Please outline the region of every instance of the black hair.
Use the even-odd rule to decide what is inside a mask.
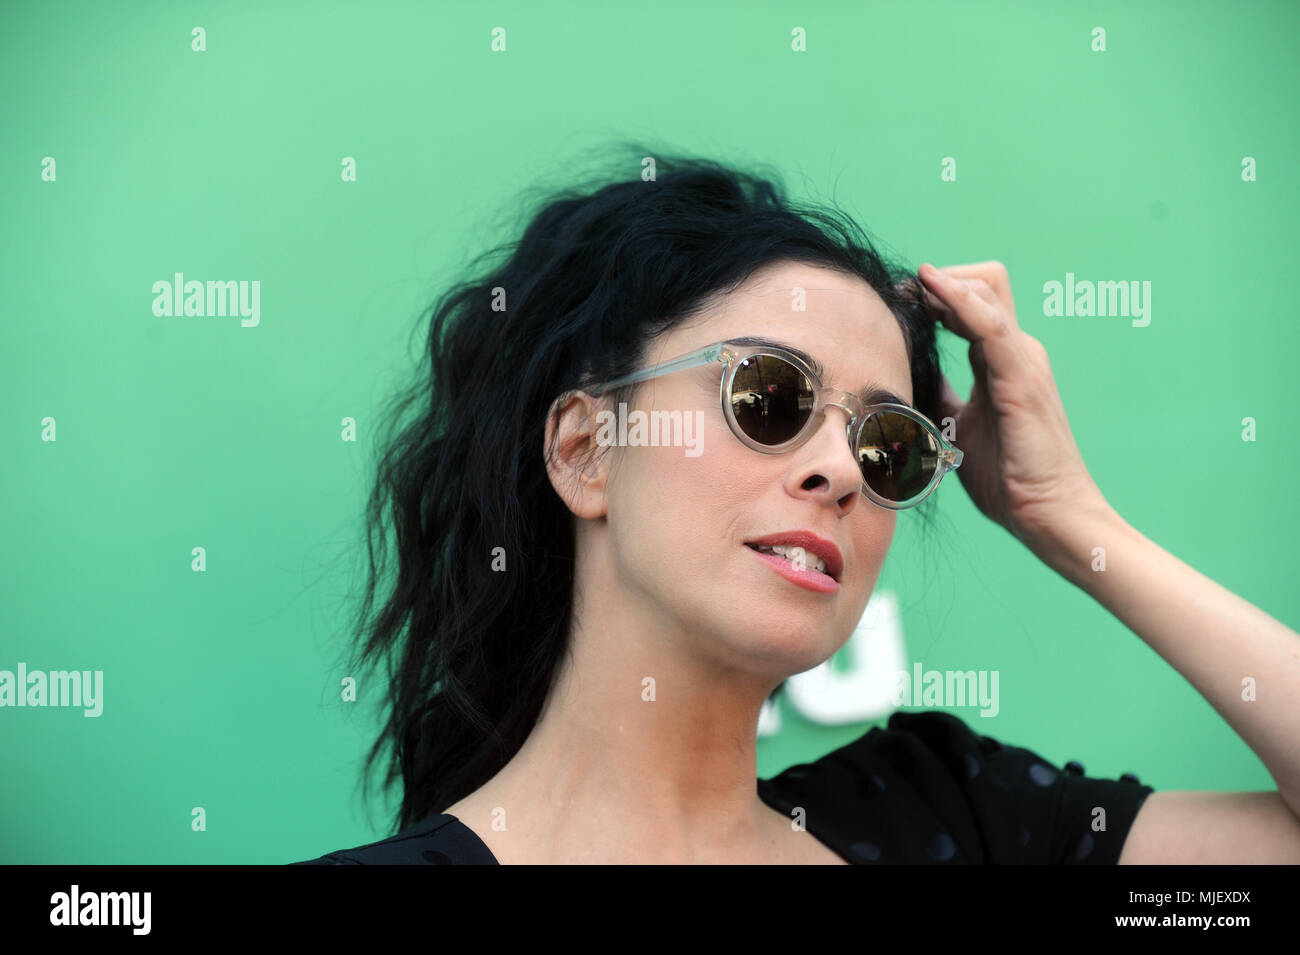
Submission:
[[[397,829],[444,810],[486,783],[515,755],[534,727],[566,649],[573,601],[574,519],[550,482],[542,459],[546,416],[555,397],[638,369],[652,340],[770,263],[793,260],[861,277],[896,315],[908,348],[915,407],[938,423],[940,372],[933,319],[912,273],[888,262],[851,218],[831,206],[792,203],[780,179],[712,160],[634,148],[593,181],[546,194],[517,239],[478,257],[472,275],[450,288],[432,306],[418,381],[394,399],[365,516],[369,575],[353,631],[358,666],[386,664],[383,726],[365,761],[365,779],[387,748],[385,790],[400,778],[403,787]],[[396,579],[387,573],[389,520],[395,537]],[[933,495],[916,509],[929,520]]]

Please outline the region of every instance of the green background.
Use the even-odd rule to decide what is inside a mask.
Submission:
[[[421,311],[475,254],[523,224],[514,197],[539,182],[561,184],[610,142],[630,137],[738,163],[767,162],[784,171],[795,197],[836,201],[909,266],[1001,259],[1012,276],[1021,326],[1046,344],[1075,435],[1096,482],[1129,523],[1182,559],[1293,628],[1300,619],[1294,567],[1297,345],[1292,256],[1297,245],[1296,5],[1194,3],[652,3],[648,4],[5,3],[0,14],[0,305],[0,467],[1,669],[104,669],[105,713],[93,720],[74,709],[0,709],[0,862],[286,862],[385,836],[388,805],[359,798],[359,762],[374,733],[377,684],[363,685],[358,705],[338,701],[347,614],[359,580],[360,519],[380,404],[412,371]],[[880,584],[902,602],[908,658],[936,668],[1000,670],[1001,713],[993,720],[958,711],[978,731],[1109,778],[1130,770],[1158,789],[1274,789],[1265,767],[1194,689],[1114,618],[975,511],[956,479],[940,490],[943,534],[923,537],[904,514]],[[191,278],[261,280],[261,320],[154,318],[151,285],[179,270]],[[1080,278],[1151,280],[1153,320],[1044,318],[1041,287],[1070,271]],[[784,704],[780,736],[759,741],[761,776],[860,736],[867,726],[816,727]],[[971,381],[964,342],[944,333],[948,374],[963,395]],[[341,182],[341,157],[357,157],[358,182]],[[207,547],[207,573],[190,571],[192,546]],[[355,445],[338,437],[343,416],[360,423]],[[190,831],[191,807],[206,808],[207,832]],[[40,440],[43,417],[58,419],[57,443]],[[192,27],[207,28],[207,52],[190,50]],[[1242,157],[1258,160],[1258,182],[1242,182]],[[1258,419],[1258,441],[1240,440],[1244,416]],[[494,26],[507,28],[507,52],[490,51]],[[957,158],[957,182],[940,181],[944,156]],[[57,159],[57,182],[41,181],[44,156]],[[807,52],[791,51],[792,28],[807,30]],[[1095,26],[1107,29],[1107,52],[1091,51]]]

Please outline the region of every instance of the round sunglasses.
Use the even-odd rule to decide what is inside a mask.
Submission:
[[[946,472],[958,468],[964,453],[947,442],[931,421],[908,405],[892,402],[865,403],[858,395],[825,387],[819,377],[802,356],[778,345],[741,339],[716,343],[677,358],[604,383],[587,393],[594,397],[627,385],[720,361],[724,366],[720,389],[721,409],[731,431],[743,444],[761,453],[778,454],[798,448],[814,434],[830,404],[848,412],[847,439],[863,475],[862,493],[875,504],[895,511],[917,505],[935,490]]]

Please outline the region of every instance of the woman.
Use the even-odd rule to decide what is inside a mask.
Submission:
[[[660,161],[669,173],[556,197],[534,217],[506,260],[449,293],[434,311],[429,334],[429,377],[398,407],[418,412],[390,445],[369,509],[382,554],[386,514],[395,521],[398,567],[391,591],[360,645],[362,661],[392,660],[389,720],[369,759],[391,744],[388,778],[405,788],[396,837],[311,861],[473,863],[1300,862],[1300,642],[1292,631],[1172,557],[1122,521],[1093,482],[1074,443],[1043,346],[1018,328],[1007,271],[996,262],[904,273],[884,261],[857,228],[834,212],[791,206],[773,182],[703,160]],[[851,745],[770,780],[756,779],[756,726],[761,706],[786,678],[827,660],[845,643],[866,607],[902,512],[922,503],[953,468],[981,511],[1110,610],[1193,683],[1262,759],[1279,785],[1275,792],[1156,792],[1132,779],[1106,780],[1056,770],[1033,752],[978,735],[948,713],[899,713]],[[970,341],[974,393],[963,403],[939,371],[934,320]],[[363,619],[368,621],[380,572],[373,543]],[[1268,682],[1257,703],[1242,701],[1243,676]],[[1105,546],[1111,573],[1089,571],[1094,546]],[[956,422],[951,443],[933,422]]]

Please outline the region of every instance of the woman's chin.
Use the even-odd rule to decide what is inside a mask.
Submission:
[[[786,623],[770,618],[764,618],[761,626],[735,634],[733,638],[737,651],[759,662],[758,667],[765,675],[780,679],[812,669],[831,657],[844,641],[838,639],[823,625],[815,625],[807,620],[791,619]]]

